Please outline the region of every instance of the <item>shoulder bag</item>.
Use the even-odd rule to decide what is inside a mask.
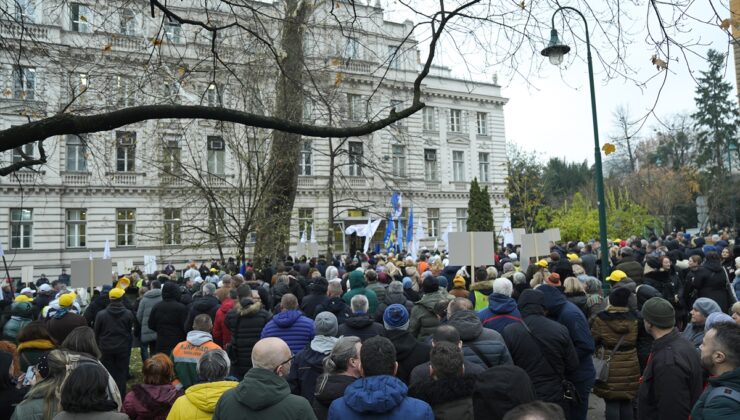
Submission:
[[[612,357],[621,345],[624,339],[625,335],[622,335],[619,339],[616,345],[608,357],[605,354],[605,349],[602,345],[601,350],[601,355],[595,353],[592,355],[595,372],[595,378],[597,382],[607,382],[609,377],[609,372],[610,362]]]

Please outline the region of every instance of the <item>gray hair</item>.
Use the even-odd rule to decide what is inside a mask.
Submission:
[[[584,284],[584,288],[587,294],[598,294],[602,290],[602,286],[601,281],[594,277],[590,276],[586,278]]]
[[[513,275],[512,282],[515,284],[522,284],[526,283],[526,276],[524,273],[516,271]]]
[[[333,279],[328,282],[328,286],[327,291],[332,294],[339,295],[341,295],[343,290],[342,291],[341,280],[337,279]]]
[[[222,381],[228,374],[230,369],[230,360],[226,352],[221,349],[213,349],[203,354],[197,361],[197,371],[200,379],[206,382]]]
[[[493,292],[496,293],[508,296],[509,297],[512,295],[513,285],[511,281],[505,278],[497,278],[493,283]]]
[[[369,303],[367,297],[359,294],[352,297],[351,302],[351,308],[353,313],[367,313],[369,309]]]
[[[394,280],[389,284],[388,288],[388,292],[390,293],[394,293],[398,294],[403,293],[403,285],[400,281]]]
[[[330,353],[324,360],[323,365],[326,374],[335,374],[345,372],[348,367],[350,358],[358,358],[359,356],[356,350],[356,344],[361,342],[360,338],[353,336],[343,336],[335,343]]]
[[[326,268],[325,277],[330,281],[335,278],[338,278],[338,270],[335,266],[330,266]]]
[[[225,274],[221,277],[221,281],[225,284],[230,284],[232,281],[232,276],[229,274]]]
[[[216,290],[216,286],[211,283],[206,283],[202,288],[202,295],[205,296],[214,295],[214,294]]]

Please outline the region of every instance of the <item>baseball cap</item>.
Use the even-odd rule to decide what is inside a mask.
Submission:
[[[618,270],[614,270],[606,279],[606,280],[616,282],[618,282],[622,280],[627,277],[626,273],[624,271]]]

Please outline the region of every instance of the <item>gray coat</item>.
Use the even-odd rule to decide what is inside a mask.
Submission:
[[[137,319],[141,327],[141,342],[146,343],[156,341],[157,333],[148,327],[148,323],[150,315],[154,306],[158,303],[162,301],[161,289],[154,289],[146,292],[139,303],[137,314]]]

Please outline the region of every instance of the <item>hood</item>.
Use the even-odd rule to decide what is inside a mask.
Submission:
[[[505,314],[513,312],[517,309],[517,302],[512,298],[502,294],[494,293],[489,296],[489,308],[496,314]]]
[[[406,301],[407,301],[406,296],[402,293],[386,293],[385,300],[384,298],[384,303],[385,303],[389,306],[393,304],[398,304],[405,305]]]
[[[641,309],[644,303],[648,300],[653,297],[662,297],[662,294],[658,290],[653,287],[649,285],[644,284],[637,287],[636,291],[637,303],[638,308]]]
[[[297,320],[302,316],[302,312],[298,310],[286,310],[274,315],[273,319],[276,325],[281,328],[288,328],[294,325]]]
[[[430,312],[434,313],[434,309],[435,305],[446,297],[437,292],[432,293],[428,293],[424,294],[420,300],[415,304],[421,305],[427,308]]]
[[[164,413],[168,412],[170,406],[178,396],[178,391],[173,385],[169,384],[160,385],[140,384],[136,384],[131,390],[134,394],[145,406],[150,407],[157,406],[163,409]]]
[[[160,289],[153,289],[148,291],[143,295],[143,299],[160,299],[162,296],[162,290]]]
[[[338,374],[336,375],[323,375],[318,378],[316,384],[316,390],[315,397],[322,405],[329,406],[331,402],[343,396],[347,387],[358,379],[347,375]]]
[[[365,287],[364,274],[360,271],[354,270],[349,275],[349,279],[350,289],[353,290],[360,289]]]
[[[254,411],[260,411],[266,408],[274,406],[286,398],[290,393],[290,389],[286,380],[270,371],[259,368],[251,368],[243,379],[235,389],[235,397],[238,402]]]
[[[234,299],[229,298],[225,298],[221,303],[220,308],[219,306],[219,311],[225,314],[229,312],[235,306],[235,302]]]
[[[356,380],[345,389],[344,400],[348,407],[357,413],[378,414],[382,414],[387,413],[400,405],[406,396],[408,389],[406,385],[397,378],[389,375],[381,375]]]
[[[396,350],[397,356],[397,360],[402,360],[411,355],[418,343],[416,339],[407,331],[403,330],[392,330],[386,332],[386,336],[393,344]]]
[[[331,312],[336,314],[345,309],[347,306],[343,299],[340,297],[334,297],[330,299],[326,305],[326,309]]]
[[[471,291],[477,291],[485,295],[489,295],[493,293],[493,280],[486,280],[484,281],[476,282],[470,286]]]
[[[526,289],[519,295],[518,307],[521,313],[526,316],[531,314],[544,315],[544,294],[536,289]]]
[[[720,261],[715,261],[709,260],[704,262],[703,266],[710,271],[713,272],[717,273],[722,271],[723,269],[722,265],[721,265]]]
[[[123,315],[126,311],[129,311],[124,305],[120,298],[116,300],[112,301],[108,305],[106,309],[108,313],[114,316],[119,316]]]
[[[339,338],[335,337],[317,335],[312,340],[310,343],[310,348],[316,352],[322,355],[321,359],[323,360],[324,356],[329,354]],[[318,364],[321,365],[321,363]]]
[[[345,320],[345,324],[354,329],[363,329],[368,327],[373,324],[374,324],[374,320],[369,318],[365,313],[360,315],[353,315]]]
[[[549,313],[555,314],[559,313],[563,306],[566,304],[567,300],[564,294],[558,289],[552,286],[548,285],[542,285],[535,290],[541,291],[544,295],[544,306]]]
[[[466,310],[454,313],[449,319],[447,323],[457,329],[463,342],[475,340],[481,335],[483,328],[480,320],[474,311]]]
[[[208,332],[193,330],[187,333],[187,341],[191,344],[196,346],[200,346],[207,342],[212,341],[212,335]]]
[[[237,386],[240,383],[233,381],[219,381],[215,382],[196,384],[191,386],[185,391],[185,395],[189,402],[195,406],[200,410],[209,413],[213,413],[215,409],[216,404],[224,392]]]
[[[217,297],[211,295],[203,296],[193,301],[192,306],[197,312],[202,313],[207,312],[215,307],[221,305]]]
[[[179,300],[180,296],[179,286],[175,282],[168,281],[162,287],[161,291],[161,295],[163,300],[168,299]]]
[[[237,303],[233,306],[240,316],[246,316],[255,314],[261,310],[262,306],[260,302],[253,302],[249,305],[245,306],[241,306],[241,305]]]

